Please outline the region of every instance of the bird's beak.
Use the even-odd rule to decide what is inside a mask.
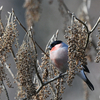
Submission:
[[[49,46],[48,45],[47,50],[51,50],[51,46]]]

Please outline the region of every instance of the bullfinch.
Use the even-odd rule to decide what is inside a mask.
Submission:
[[[55,66],[56,67],[63,73],[67,71],[66,70],[70,69],[68,67],[68,45],[63,42],[59,40],[53,42],[49,45],[48,49],[50,50],[50,59],[51,61]],[[93,92],[94,88],[94,87],[85,74],[84,71],[89,73],[89,70],[86,65],[82,65],[82,69],[83,68],[80,72],[77,72],[77,74],[82,80],[83,78],[83,80]]]

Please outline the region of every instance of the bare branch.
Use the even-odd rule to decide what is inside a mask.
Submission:
[[[89,30],[86,24],[75,16],[76,15],[73,15],[78,21],[84,25],[87,31],[88,34]]]
[[[9,97],[8,92],[5,85],[3,81],[2,80],[3,89],[4,89],[8,100],[10,100]]]
[[[100,21],[100,16],[97,21],[89,33],[90,34],[95,30],[98,25]]]
[[[49,57],[45,52],[39,45],[36,41],[35,41],[36,44],[43,53],[48,57]]]
[[[10,49],[12,50],[10,50],[12,54],[13,57],[16,58],[15,54],[12,48]]]
[[[13,11],[15,18],[20,26],[23,28],[26,33],[27,33],[27,32],[26,28],[22,25],[18,18],[15,14],[14,9]]]
[[[69,14],[70,18],[72,16],[76,18],[78,21],[84,25],[87,31],[88,33],[89,31],[87,25],[82,21],[76,17],[74,13],[70,13],[72,12],[68,9],[63,0],[58,0],[63,6],[68,14]]]
[[[34,42],[33,37],[30,37],[33,43],[35,51],[35,57],[36,59],[34,61],[35,65],[34,63],[35,67],[34,65],[36,73],[41,83],[42,85],[43,83],[41,76],[40,77],[36,64],[37,66],[36,62],[37,64],[37,50],[35,44],[35,40]],[[31,30],[30,31],[31,33]]]
[[[0,21],[1,19],[1,12],[3,8],[3,6],[1,6],[0,9]]]
[[[52,89],[52,93],[54,97],[56,96],[55,91],[51,83],[49,84],[51,91]]]
[[[88,32],[88,35],[86,45],[84,49],[85,51],[86,49],[89,41],[89,37],[91,33],[95,30],[100,21],[100,17],[99,17],[96,23],[91,30],[91,31]]]
[[[44,86],[56,80],[65,76],[66,75],[68,75],[68,72],[66,72],[62,74],[55,77],[44,83],[39,87],[36,93],[38,93],[43,87]]]
[[[14,75],[7,64],[6,62],[5,65],[7,69],[16,83],[19,85],[20,83],[16,80]]]
[[[58,0],[58,2],[60,2],[62,4],[66,11],[69,15],[71,17],[72,16],[72,12],[71,14],[70,11],[66,5],[65,4],[63,0]]]
[[[28,34],[27,30],[26,29],[21,23],[18,19],[16,15],[15,14],[15,18],[20,26],[24,29],[24,31]],[[48,57],[49,57],[45,52],[39,45],[35,40],[34,42],[44,54]],[[14,11],[13,10],[13,12],[14,12]],[[32,41],[33,41],[33,40],[32,39]]]
[[[42,78],[41,78],[37,69],[36,63],[37,61],[36,62],[37,58],[37,54],[36,56],[36,60],[34,61],[35,63],[35,70],[38,77],[41,83],[42,85],[43,83]],[[24,30],[28,35],[28,31],[26,29],[21,23],[18,19],[16,15],[14,13],[15,18],[20,26],[24,29]],[[36,48],[35,43],[40,47],[37,43],[37,42],[34,41],[32,36],[31,38],[30,36],[30,38],[32,41],[34,46],[35,52],[36,55],[37,53],[37,52]],[[31,27],[29,31],[31,32]],[[42,48],[41,50],[43,51]],[[14,11],[13,10],[13,12],[14,12]],[[46,53],[45,52],[45,54],[46,54]]]
[[[89,37],[91,33],[95,30],[100,21],[100,16],[98,19],[96,23],[90,31],[89,30],[88,26],[82,21],[78,18],[72,13],[71,12],[67,7],[64,2],[63,0],[58,0],[63,6],[68,14],[71,16],[73,15],[73,18],[74,16],[76,20],[77,20],[84,25],[87,31],[88,36],[87,37],[86,45],[85,45],[84,49],[85,51],[89,42]]]

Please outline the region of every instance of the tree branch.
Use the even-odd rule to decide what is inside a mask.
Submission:
[[[18,19],[16,15],[14,13],[15,17],[15,18],[20,26],[24,29],[24,31],[28,34],[27,30],[26,29],[21,23]],[[44,54],[48,57],[49,57],[45,52],[39,45],[35,40],[34,42]],[[14,12],[14,11],[13,10],[13,12]]]
[[[87,33],[88,34],[86,44],[84,48],[85,51],[89,42],[89,37],[91,33],[95,30],[100,21],[100,16],[97,21],[91,30],[89,30],[88,26],[82,21],[76,17],[73,13],[70,13],[72,12],[68,9],[63,0],[58,0],[63,6],[68,14],[71,16],[74,15],[72,16],[76,18],[74,19],[76,19],[85,26]]]
[[[86,45],[84,49],[85,51],[89,42],[89,37],[91,33],[95,30],[100,21],[100,16],[97,21],[93,27],[88,33],[88,35]]]
[[[95,30],[98,25],[100,21],[100,16],[97,21],[89,33],[90,34]]]
[[[6,62],[5,65],[10,74],[14,80],[19,86],[21,84],[16,80],[14,75],[7,64]]]
[[[37,55],[34,56],[36,56],[36,58],[34,62],[35,62],[35,70],[38,77],[41,83],[42,85],[43,83],[41,76],[39,74],[36,64],[37,60],[36,62],[37,58]],[[34,47],[35,51],[35,55],[36,54],[37,54],[37,48],[36,50],[35,41],[34,42],[33,38],[31,38],[33,42]]]
[[[34,61],[35,63],[35,70],[38,77],[41,83],[42,85],[43,83],[42,78],[41,78],[37,69],[36,63],[37,57],[37,55],[36,56],[36,60]],[[18,23],[24,30],[28,35],[28,31],[26,29],[21,23],[18,19],[16,15],[15,16],[15,12],[14,15]],[[37,50],[36,49],[35,42],[37,45],[38,46],[39,46],[39,48],[41,47],[37,44],[38,43],[33,40],[33,39],[34,38],[29,36],[33,43],[35,51],[35,54],[37,54]],[[29,31],[32,33],[31,31],[31,27]],[[41,50],[44,51],[41,49],[39,50]],[[14,11],[13,10],[13,12],[14,12]],[[46,54],[46,53],[45,52],[45,54]]]
[[[5,85],[3,81],[2,80],[3,89],[4,89],[8,100],[10,100],[9,97],[9,95]]]
[[[38,44],[35,40],[35,43],[44,54],[48,57],[49,57],[45,52]]]
[[[43,87],[44,86],[56,80],[65,76],[66,75],[68,75],[68,72],[66,72],[62,74],[55,77],[44,83],[37,89],[36,93],[38,93]]]
[[[78,21],[84,25],[88,33],[89,31],[87,25],[82,21],[76,17],[74,13],[71,13],[71,12],[65,4],[63,0],[58,0],[63,6],[68,14],[69,14],[70,18],[73,14],[73,18],[74,16]]]
[[[15,54],[12,48],[10,50],[13,57],[16,58]]]

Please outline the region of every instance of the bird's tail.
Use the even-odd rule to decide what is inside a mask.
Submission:
[[[83,82],[87,82],[86,83],[91,90],[93,91],[94,89],[94,87],[85,74],[83,70],[82,70],[78,73],[76,74],[85,81]]]
[[[89,81],[89,79],[86,77],[86,81],[85,81],[88,86],[93,91],[94,90],[94,87],[91,82]],[[86,75],[85,75],[86,76]]]
[[[88,73],[90,73],[90,72],[87,66],[85,65],[81,65],[83,66],[83,70]]]

